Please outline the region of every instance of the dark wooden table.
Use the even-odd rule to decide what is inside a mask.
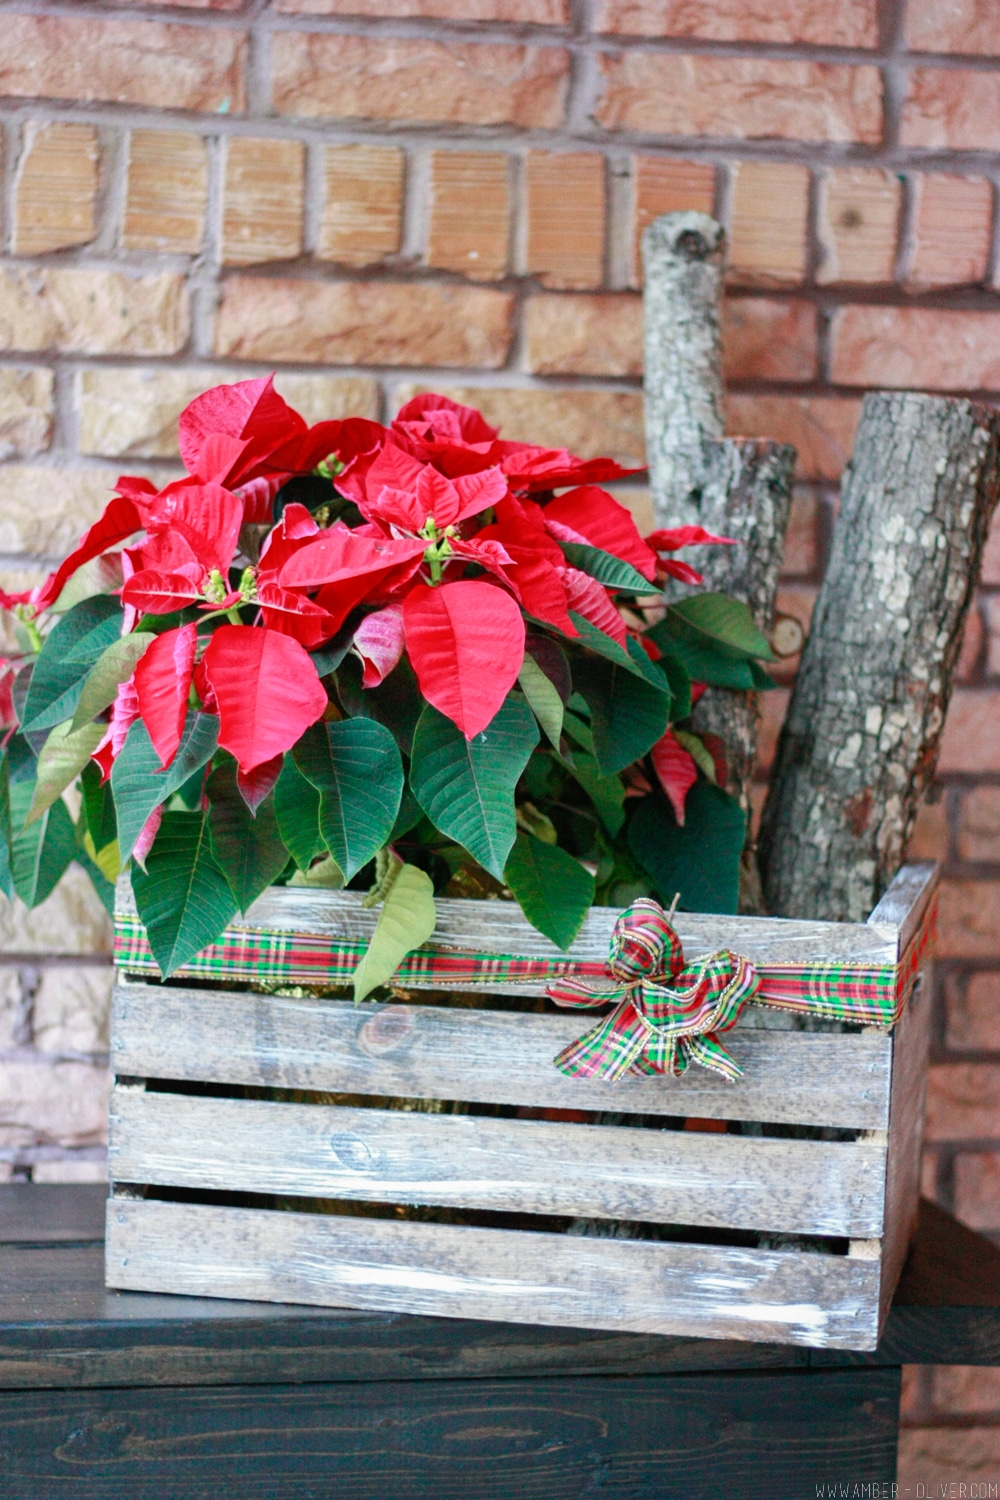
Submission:
[[[931,1205],[923,1203],[919,1234],[878,1351],[868,1356],[643,1335],[623,1335],[104,1291],[102,1275],[103,1190],[97,1187],[0,1186],[0,1497],[5,1500],[412,1500],[641,1500],[815,1500],[818,1485],[868,1485],[857,1493],[889,1496],[895,1473],[900,1367],[904,1363],[1000,1364],[1000,1251]]]

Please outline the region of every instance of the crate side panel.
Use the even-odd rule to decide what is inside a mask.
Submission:
[[[885,1147],[869,1141],[831,1143],[493,1118],[239,1100],[117,1090],[112,1094],[109,1169],[115,1181],[212,1190],[467,1208],[537,1215],[580,1216],[869,1239],[881,1233],[885,1170]]]
[[[920,1160],[925,1108],[931,1003],[929,967],[924,969],[893,1035],[892,1094],[890,1112],[880,1308],[883,1321],[887,1314],[916,1228],[920,1193]]]
[[[112,1199],[108,1206],[107,1280],[114,1288],[358,1308],[416,1314],[865,1350],[876,1345],[878,1263],[822,1255],[636,1242],[378,1220]]]
[[[844,1035],[735,1028],[724,1043],[744,1069],[744,1077],[732,1083],[700,1067],[690,1067],[684,1077],[629,1075],[614,1083],[566,1077],[553,1066],[554,1055],[593,1023],[588,1015],[546,1015],[446,1007],[375,1004],[358,1008],[348,1002],[120,983],[113,1000],[111,1054],[114,1071],[124,1075],[394,1097],[432,1098],[536,1107],[676,1115],[884,1130],[888,1125],[891,1042],[885,1035]]]

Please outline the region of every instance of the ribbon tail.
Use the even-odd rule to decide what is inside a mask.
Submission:
[[[734,1081],[743,1076],[743,1070],[722,1045],[714,1033],[706,1033],[696,1036],[680,1038],[680,1050],[684,1052],[688,1061],[693,1061],[710,1070],[718,1073],[729,1081]]]
[[[569,1076],[599,1079],[613,1083],[624,1075],[642,1055],[652,1028],[628,999],[609,1017],[563,1049],[554,1059],[555,1066]]]

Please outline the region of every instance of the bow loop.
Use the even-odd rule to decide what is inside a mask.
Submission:
[[[556,1056],[555,1065],[566,1074],[615,1081],[628,1072],[682,1074],[693,1061],[734,1081],[743,1071],[718,1040],[718,1033],[733,1028],[746,1002],[758,992],[761,981],[747,957],[722,950],[685,965],[681,941],[662,906],[648,898],[639,898],[618,918],[611,938],[608,967],[611,983],[602,986],[571,979],[549,986],[546,993],[560,1006],[586,1008],[618,1001],[614,1011]]]

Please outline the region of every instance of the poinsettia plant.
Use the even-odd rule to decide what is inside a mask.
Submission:
[[[769,648],[745,607],[721,594],[696,592],[664,602],[667,577],[696,589],[701,575],[674,554],[684,546],[725,543],[694,525],[641,537],[630,513],[600,486],[627,473],[614,462],[503,440],[477,411],[432,394],[413,398],[388,427],[361,418],[307,425],[266,378],[214,388],[195,400],[180,417],[180,452],[188,474],[159,490],[146,479],[123,477],[103,514],[59,567],[33,592],[0,598],[15,613],[20,653],[0,663],[0,888],[32,905],[46,897],[72,858],[84,864],[107,903],[125,867],[161,973],[168,976],[214,939],[272,883],[359,889],[382,908],[372,945],[354,980],[358,996],[375,988],[434,927],[434,893],[515,899],[538,930],[566,950],[592,902],[622,905],[642,892],[704,910],[734,911],[745,814],[723,790],[719,748],[692,733],[688,719],[701,686],[766,687]]]

